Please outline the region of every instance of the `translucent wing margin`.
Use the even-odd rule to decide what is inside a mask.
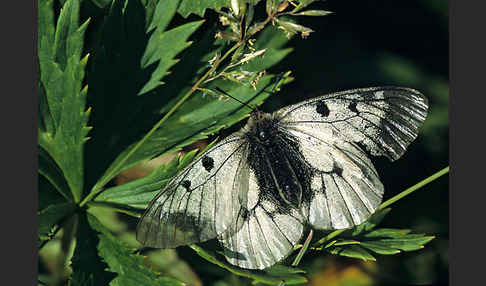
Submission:
[[[234,220],[237,212],[240,208],[240,200],[245,200],[239,193],[231,191],[241,189],[240,180],[236,180],[239,167],[242,162],[246,164],[246,154],[247,142],[243,137],[231,136],[210,149],[203,155],[188,166],[169,182],[166,186],[153,200],[142,217],[137,227],[137,240],[146,246],[158,248],[174,248],[181,245],[205,241],[213,238],[227,230]]]
[[[419,92],[413,89],[398,87],[376,87],[372,88],[357,89],[330,94],[319,97],[281,109],[275,115],[280,118],[280,124],[285,126],[302,125],[318,129],[322,132],[339,136],[346,140],[360,143],[374,155],[383,155],[393,161],[402,156],[408,146],[417,136],[419,128],[425,119],[428,111],[428,103],[426,98]]]
[[[243,207],[239,212],[235,221],[231,228],[220,236],[219,239],[223,246],[226,258],[231,264],[248,269],[263,269],[273,265],[288,256],[301,238],[303,231],[304,219],[295,209],[292,213],[286,214],[276,211],[272,205],[259,202],[249,211]],[[248,205],[252,204],[249,199]]]

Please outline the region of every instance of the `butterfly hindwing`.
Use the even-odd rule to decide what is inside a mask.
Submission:
[[[224,232],[233,222],[240,205],[240,200],[244,200],[244,196],[232,190],[244,189],[244,180],[238,179],[237,173],[242,161],[245,165],[245,155],[246,141],[238,136],[232,136],[213,147],[202,156],[194,161],[169,182],[166,186],[153,200],[142,217],[137,228],[137,239],[146,246],[161,248],[172,248],[182,245],[209,240]]]
[[[224,233],[219,239],[223,245],[226,258],[231,264],[236,265],[242,268],[253,269],[263,269],[273,265],[288,256],[301,238],[303,231],[303,218],[296,212],[293,214],[287,214],[276,211],[269,211],[263,205],[259,204],[249,211],[242,211],[238,216],[233,229]]]
[[[401,157],[410,143],[417,137],[418,131],[426,117],[428,110],[427,99],[419,92],[413,89],[398,87],[374,87],[372,88],[357,89],[330,94],[315,98],[281,109],[278,113],[282,125],[288,126],[297,125],[301,126],[306,125],[310,128],[318,129],[326,133],[341,137],[348,141],[360,142],[364,147],[374,155],[383,155],[393,161]]]

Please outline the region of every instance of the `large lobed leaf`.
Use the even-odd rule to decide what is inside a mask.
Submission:
[[[80,200],[83,187],[83,147],[89,129],[86,125],[89,115],[85,108],[86,98],[86,89],[82,89],[82,83],[87,57],[81,59],[84,33],[87,27],[88,21],[79,26],[79,1],[71,0],[65,2],[55,26],[54,21],[53,0],[40,0],[38,7],[38,54],[40,78],[39,87],[39,122],[38,143],[47,152],[49,159],[58,166],[66,181],[73,198],[76,202]],[[50,176],[50,172],[41,172],[42,175],[47,176],[51,182],[61,180]]]

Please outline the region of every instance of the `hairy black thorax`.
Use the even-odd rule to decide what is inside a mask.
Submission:
[[[300,149],[297,139],[283,128],[279,126],[279,119],[274,117],[270,114],[257,111],[253,113],[247,125],[245,134],[249,143],[248,164],[256,176],[259,188],[259,200],[268,200],[276,206],[280,212],[287,212],[292,208],[300,208],[303,202],[309,202],[312,195],[310,184],[313,174],[313,170],[304,158]]]

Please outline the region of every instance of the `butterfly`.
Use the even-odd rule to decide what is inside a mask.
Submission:
[[[333,93],[307,100],[281,109],[271,114],[256,110],[252,112],[247,123],[243,128],[212,147],[186,167],[169,182],[152,201],[137,226],[137,240],[146,246],[158,248],[174,248],[178,246],[201,242],[216,238],[221,242],[226,259],[232,264],[247,269],[264,269],[286,258],[300,240],[306,226],[322,230],[346,229],[361,224],[375,212],[382,200],[384,189],[377,172],[365,151],[375,156],[385,156],[392,161],[401,157],[410,143],[417,137],[419,128],[425,120],[428,110],[428,100],[417,90],[400,87],[373,87]]]

